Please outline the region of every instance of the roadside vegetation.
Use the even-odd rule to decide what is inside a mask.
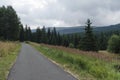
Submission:
[[[7,77],[10,69],[17,56],[17,54],[20,48],[20,43],[18,42],[11,42],[5,41],[7,42],[1,42],[0,40],[0,80],[6,80]]]
[[[77,42],[78,40],[77,47],[75,47],[73,43],[70,43],[65,40],[66,41],[61,43],[64,44],[65,42],[65,45],[61,45],[66,47],[62,47],[62,49],[60,49],[61,44],[60,44],[56,44],[57,42],[59,43],[59,39],[57,40],[55,40],[58,37],[54,38],[50,38],[50,39],[54,39],[55,41],[54,40],[53,42],[55,46],[50,46],[52,44],[48,43],[49,45],[41,45],[33,43],[29,43],[31,44],[35,47],[45,55],[49,58],[58,63],[63,67],[68,70],[75,74],[80,80],[120,80],[120,57],[119,53],[120,48],[119,49],[120,42],[119,33],[118,35],[114,35],[109,38],[109,41],[108,39],[104,45],[104,38],[102,38],[101,43],[97,40],[97,38],[94,34],[92,30],[91,23],[90,19],[88,19],[86,23],[85,29],[85,33],[84,34],[79,41],[79,39],[76,39],[75,42]],[[102,47],[107,46],[109,46],[105,48],[102,50],[106,50],[108,47],[108,51],[110,52],[105,51],[101,51],[100,50],[99,44],[103,44],[102,45]],[[42,36],[40,39],[41,40],[43,39],[43,41],[38,43],[43,43],[47,44],[44,40],[46,40],[46,36]],[[53,30],[53,35],[57,34],[56,33],[55,27]],[[44,34],[45,35],[45,28],[43,28]],[[51,31],[48,31],[48,35],[50,34]],[[69,49],[65,48],[67,47],[71,47]],[[118,53],[119,54],[111,54],[113,53]],[[66,43],[70,45],[68,46],[67,44],[66,46]],[[74,49],[72,48],[78,48],[76,49],[72,50]],[[49,41],[53,41],[52,40],[50,40],[48,39]],[[48,36],[49,39],[50,36]],[[71,40],[70,37],[69,40]],[[113,52],[112,53],[108,53],[111,52]],[[62,41],[64,41],[63,39]]]
[[[112,54],[102,51],[98,52],[100,53],[91,52],[87,52],[81,51],[77,49],[65,48],[67,47],[54,46],[42,44],[40,44],[29,42],[29,44],[31,44],[33,46],[43,54],[54,61],[59,64],[64,68],[65,68],[65,70],[69,71],[73,74],[78,78],[80,79],[78,80],[119,80],[120,78],[120,73],[118,69],[114,67],[119,64],[120,64],[119,56],[116,54]]]

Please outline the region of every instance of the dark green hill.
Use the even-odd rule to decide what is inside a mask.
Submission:
[[[83,26],[78,26],[76,27],[69,27],[61,29],[63,28],[59,29],[61,30],[58,29],[56,30],[62,34],[66,34],[77,33],[84,32],[84,30]],[[120,24],[115,25],[105,26],[97,27],[93,27],[93,31],[96,32],[101,32],[114,31],[120,31]]]

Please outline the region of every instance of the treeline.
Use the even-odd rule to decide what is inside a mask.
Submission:
[[[99,49],[102,50],[106,50],[108,46],[108,42],[112,35],[116,35],[120,36],[120,31],[109,31],[107,32],[102,32],[98,34],[96,34],[96,36],[98,40]]]
[[[1,7],[0,8],[0,39],[5,40],[18,40],[19,38],[19,27],[21,23],[19,18],[16,13],[16,11],[11,7],[13,6],[6,6],[8,7],[3,6]]]
[[[68,47],[70,43],[74,44],[74,46],[72,46],[77,48],[78,44],[79,44],[80,36],[81,35],[60,35],[58,31],[57,33],[55,26],[53,29],[49,28],[46,29],[44,25],[43,28],[40,28],[38,27],[35,32],[32,32],[30,28],[29,26],[28,28],[27,24],[25,28],[22,27],[24,26],[21,26],[20,31],[20,41],[31,41],[39,43],[42,43],[54,45],[59,45]]]
[[[61,35],[58,31],[57,33],[55,26],[53,29],[49,28],[46,29],[44,25],[43,28],[40,28],[38,27],[35,32],[32,32],[30,28],[29,26],[28,28],[27,24],[25,28],[22,27],[24,26],[21,26],[20,35],[20,41],[31,41],[39,43],[42,43],[54,45],[58,45],[67,47],[76,48],[87,51],[94,51],[103,50],[107,50],[109,44],[108,43],[108,42],[110,38],[113,34],[120,35],[120,31],[116,31],[104,32],[97,34],[93,33],[92,30],[91,23],[89,19],[88,20],[85,27],[85,32],[80,34],[69,34]]]
[[[95,34],[93,31],[91,25],[92,24],[90,20],[88,19],[86,23],[85,30],[85,32],[84,33],[76,34],[65,34],[61,35],[58,31],[57,33],[55,26],[53,29],[49,28],[46,29],[44,25],[43,28],[38,27],[35,32],[32,32],[29,26],[26,25],[24,28],[20,21],[20,20],[15,11],[12,7],[13,6],[6,6],[8,7],[3,6],[1,7],[0,8],[0,40],[9,40],[13,41],[20,40],[21,42],[26,41],[31,41],[39,43],[43,43],[53,45],[65,46],[66,47],[77,48],[81,50],[90,51],[106,50],[107,48],[109,51],[111,50],[107,47],[112,48],[108,46],[112,44],[110,44],[113,40],[111,41],[109,41],[110,37],[114,34],[120,36],[120,31],[114,31],[106,32],[98,34],[99,33]],[[115,40],[114,41],[118,43],[114,43],[115,45],[113,46],[120,46],[116,44],[120,44],[119,40],[115,41]],[[120,49],[118,48],[115,49],[119,50],[116,52],[119,52]],[[115,39],[119,39],[120,38],[115,38]],[[112,37],[111,39],[113,39]]]

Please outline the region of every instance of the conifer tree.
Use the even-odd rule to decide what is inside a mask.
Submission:
[[[12,6],[6,6],[8,7],[2,6],[4,7],[0,7],[0,37],[1,37],[6,40],[18,40],[19,39],[19,35],[20,23],[21,25],[20,20],[17,15],[15,10],[14,10]]]
[[[28,41],[28,26],[26,24],[25,29],[25,41]]]
[[[99,49],[102,50],[106,50],[107,48],[107,38],[105,34],[103,33],[102,33],[98,36],[100,37],[99,40]]]
[[[36,29],[36,39],[38,40],[36,40],[39,44],[41,41],[41,31],[39,27]]]
[[[32,28],[28,27],[28,40],[31,41],[32,31],[31,33],[31,29]]]
[[[24,40],[24,29],[22,24],[21,23],[20,30],[19,39],[22,43]]]
[[[56,28],[54,26],[52,33],[52,44],[55,45],[57,44],[57,35]]]
[[[97,43],[93,34],[91,26],[92,23],[91,23],[90,19],[88,19],[86,24],[87,24],[85,27],[85,34],[80,43],[80,48],[81,50],[90,51],[98,51],[97,44]]]
[[[62,40],[59,32],[58,31],[57,38],[57,45],[61,45]]]
[[[41,32],[41,42],[43,43],[47,43],[47,40],[46,29],[44,25]]]
[[[51,32],[50,28],[48,28],[47,35],[47,43],[50,44],[51,44],[51,39],[52,35],[51,37]]]

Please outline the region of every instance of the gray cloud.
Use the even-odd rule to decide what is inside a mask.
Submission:
[[[55,27],[64,26],[69,26],[84,25],[85,22],[87,18],[90,18],[92,20],[93,24],[94,25],[101,26],[107,25],[116,24],[120,22],[120,0],[85,0],[1,0],[0,2],[0,6],[5,5],[11,5],[14,7],[18,14],[21,19],[21,21],[24,25],[27,24],[31,26],[31,28],[36,28],[37,26],[41,26],[45,25],[46,26],[57,26]]]

